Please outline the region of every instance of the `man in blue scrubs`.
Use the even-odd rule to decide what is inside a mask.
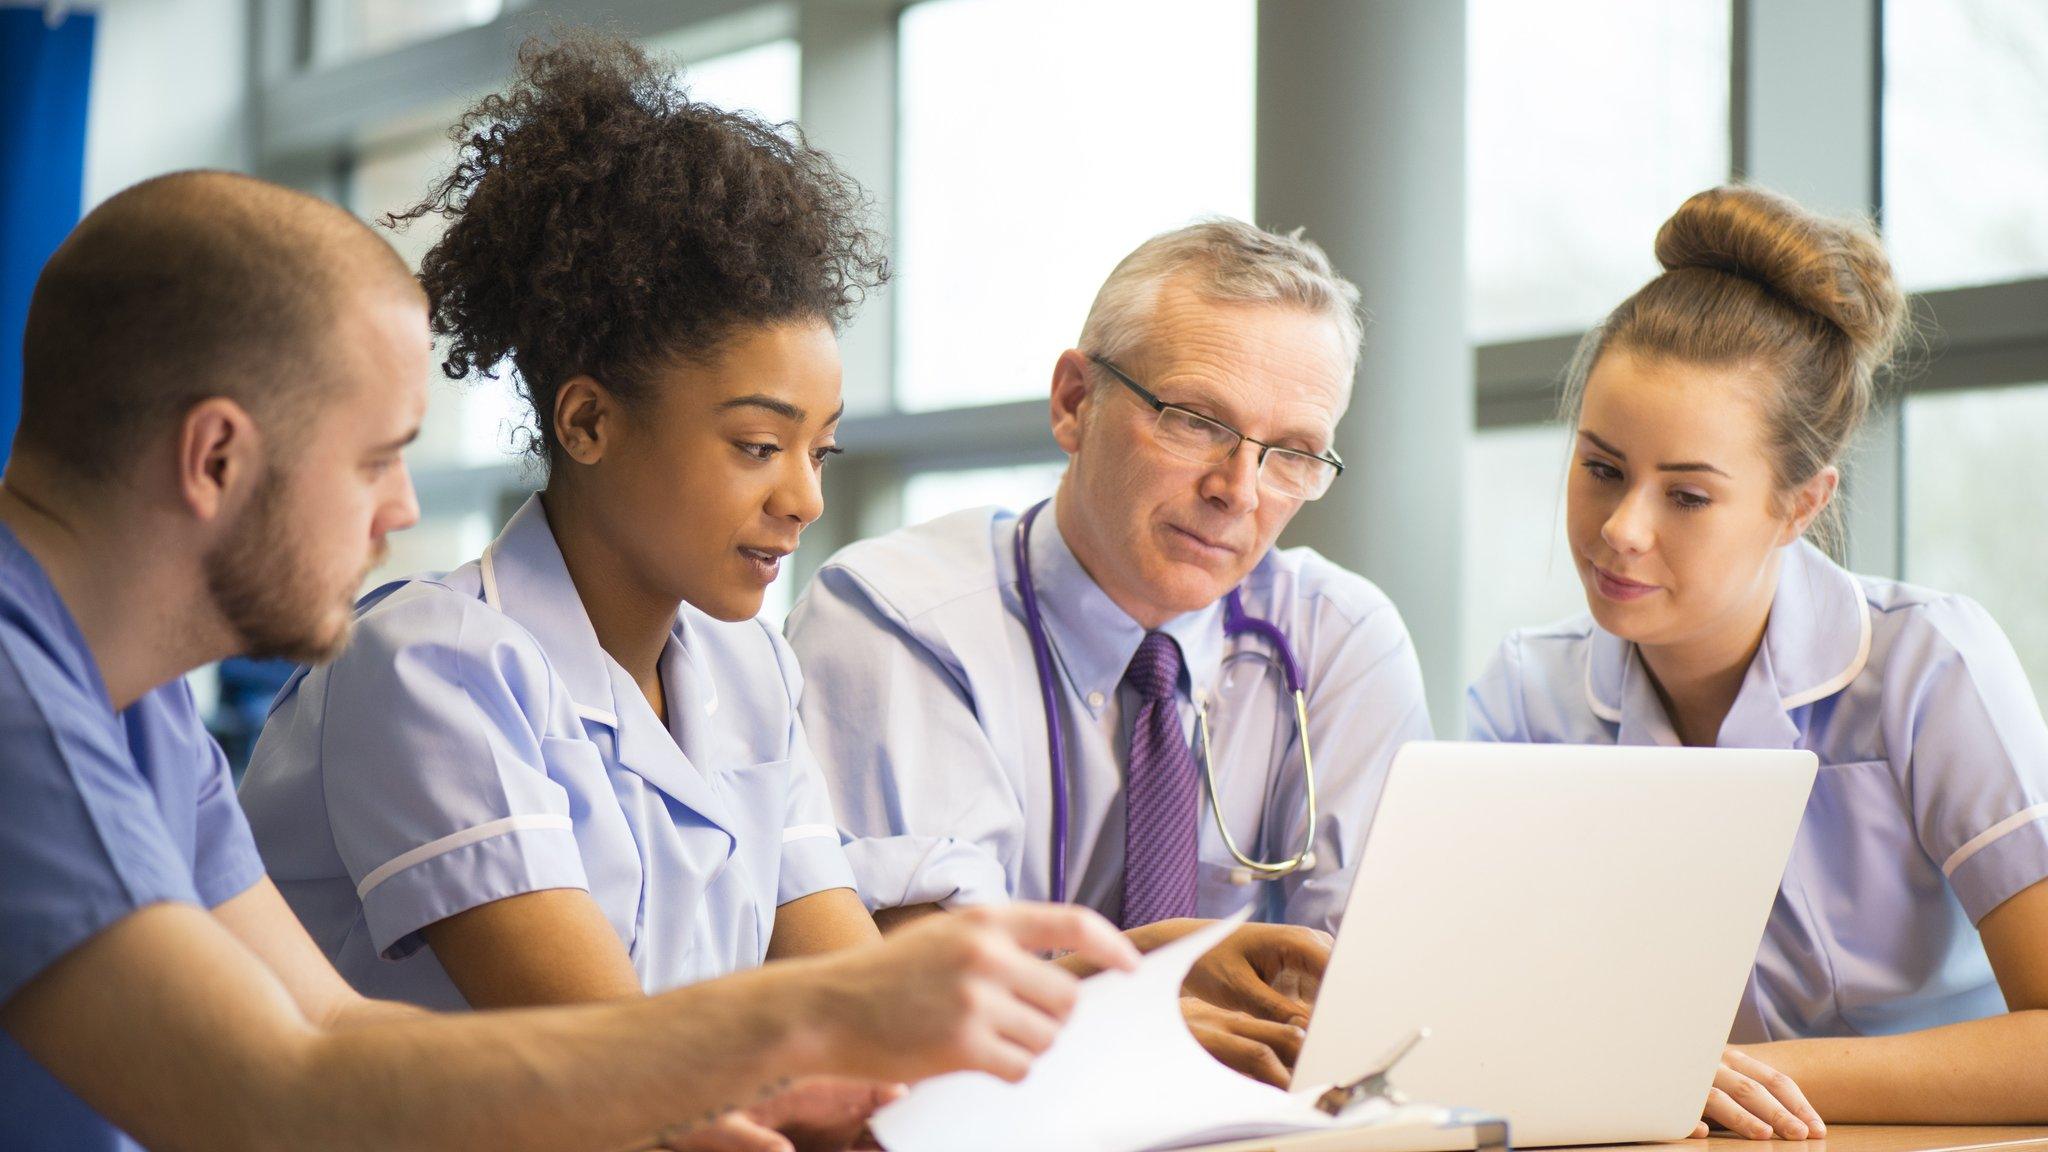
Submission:
[[[1374,585],[1307,550],[1273,546],[1297,510],[1343,480],[1331,440],[1350,397],[1361,332],[1357,293],[1313,243],[1218,218],[1152,238],[1123,260],[1098,292],[1076,347],[1057,355],[1050,380],[1051,433],[1070,459],[1055,496],[1029,524],[1021,544],[1042,617],[1033,629],[1022,598],[1018,514],[989,508],[964,511],[848,547],[825,564],[789,618],[787,633],[807,675],[802,715],[832,790],[861,892],[886,924],[932,909],[1019,899],[1069,899],[1098,909],[1143,940],[1191,917],[1220,917],[1249,907],[1254,919],[1334,932],[1389,761],[1402,742],[1431,736],[1418,662],[1398,611]],[[1272,640],[1226,624],[1233,589],[1248,616],[1274,624],[1301,668],[1307,744],[1270,662],[1287,660]],[[1056,709],[1065,745],[1063,782],[1049,747],[1046,708]],[[1252,1074],[1276,1078],[1255,1051],[1232,1055],[1210,1048]],[[1250,991],[1269,1018],[1286,1021],[1287,1004]],[[1305,784],[1304,750],[1313,749],[1315,805]],[[1050,656],[1034,676],[1034,631]],[[1059,821],[1054,786],[1065,783],[1067,818]]]
[[[191,172],[140,184],[94,210],[52,258],[37,285],[25,333],[23,419],[0,491],[0,1147],[564,1148],[653,1146],[784,1147],[775,1126],[857,1121],[899,1081],[970,1066],[1018,1078],[1072,1004],[1074,979],[1030,953],[1064,947],[1122,966],[1136,954],[1101,921],[1044,908],[741,975],[627,1005],[445,1018],[356,996],[311,942],[264,874],[217,748],[200,725],[183,673],[238,651],[317,661],[346,642],[352,596],[390,533],[418,516],[400,453],[418,429],[430,367],[424,300],[391,249],[341,209],[245,177]]]

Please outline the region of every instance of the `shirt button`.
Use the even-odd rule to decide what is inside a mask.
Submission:
[[[1087,700],[1090,707],[1094,709],[1100,709],[1105,704],[1105,696],[1099,691],[1089,693]]]

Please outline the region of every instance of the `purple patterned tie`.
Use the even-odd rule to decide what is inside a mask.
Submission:
[[[1181,724],[1176,691],[1182,657],[1172,637],[1153,631],[1142,641],[1123,678],[1135,689],[1138,700],[1130,729],[1125,824],[1125,865],[1120,926],[1127,929],[1167,918],[1193,916],[1196,910],[1199,797],[1194,758]]]

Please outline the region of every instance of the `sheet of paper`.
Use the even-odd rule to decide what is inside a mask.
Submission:
[[[1335,1127],[1339,1122],[1316,1110],[1311,1095],[1295,1095],[1246,1078],[1210,1058],[1187,1030],[1179,1009],[1180,986],[1193,963],[1245,919],[1243,912],[1149,953],[1133,973],[1105,972],[1083,982],[1075,1009],[1051,1048],[1036,1061],[1026,1079],[1014,1086],[982,1073],[960,1073],[927,1080],[871,1119],[872,1131],[888,1152],[953,1152],[969,1146],[989,1152],[1043,1152],[1047,1149],[1091,1149],[1100,1152],[1133,1152],[1232,1136]],[[1353,1114],[1341,1124],[1357,1124],[1364,1118]]]

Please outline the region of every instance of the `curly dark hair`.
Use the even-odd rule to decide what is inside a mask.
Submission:
[[[478,100],[449,132],[459,147],[457,164],[421,202],[382,221],[393,228],[432,214],[449,218],[447,230],[422,261],[419,279],[430,299],[434,332],[451,339],[442,370],[453,380],[475,371],[490,377],[508,356],[538,425],[537,453],[545,464],[556,447],[551,416],[557,388],[577,374],[590,374],[628,403],[646,393],[652,373],[666,364],[702,357],[745,326],[815,318],[838,328],[889,272],[883,239],[868,224],[871,202],[863,190],[796,129],[689,99],[675,68],[617,37],[576,30],[524,42],[511,88]]]

